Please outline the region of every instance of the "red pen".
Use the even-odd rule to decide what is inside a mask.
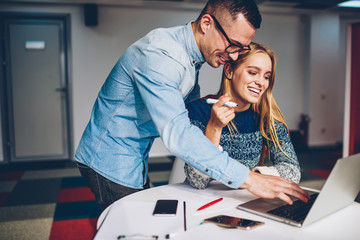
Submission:
[[[223,198],[218,198],[220,199],[217,199],[202,206],[196,211],[198,211],[202,210],[211,206],[223,200]]]

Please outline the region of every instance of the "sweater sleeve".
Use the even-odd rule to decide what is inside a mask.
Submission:
[[[184,169],[186,177],[186,178],[192,187],[199,189],[205,189],[212,179],[208,176],[200,172],[187,164],[185,164]]]
[[[279,123],[275,123],[278,138],[280,143],[281,149],[272,142],[269,141],[270,158],[274,166],[277,170],[280,176],[281,177],[292,181],[298,184],[301,176],[299,163],[293,146],[290,137],[286,128],[283,124]]]

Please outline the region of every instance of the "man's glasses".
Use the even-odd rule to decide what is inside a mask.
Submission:
[[[210,15],[213,19],[215,23],[216,26],[224,36],[226,38],[230,45],[227,48],[226,46],[225,52],[232,54],[233,53],[240,53],[244,51],[251,50],[250,46],[244,46],[236,44],[232,42],[231,41],[225,32],[216,18],[212,15]]]

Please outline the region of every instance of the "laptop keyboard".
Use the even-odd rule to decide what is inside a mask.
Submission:
[[[302,222],[305,218],[312,206],[318,195],[318,193],[315,193],[310,196],[310,198],[307,203],[304,202],[300,200],[293,201],[293,205],[287,205],[289,204],[268,211],[268,213],[285,218],[293,220],[298,222]]]

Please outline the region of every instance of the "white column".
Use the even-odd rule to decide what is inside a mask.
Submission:
[[[331,145],[342,140],[342,127],[338,130],[343,124],[343,120],[344,108],[343,110],[344,97],[345,79],[339,77],[338,71],[342,69],[339,64],[345,64],[340,62],[339,55],[339,49],[340,19],[338,15],[334,14],[317,14],[311,16],[310,37],[309,62],[309,114],[311,119],[309,131],[309,145],[314,146]]]

